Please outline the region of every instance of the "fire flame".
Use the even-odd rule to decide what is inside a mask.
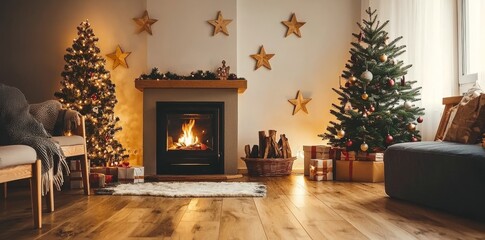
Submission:
[[[195,123],[195,119],[190,119],[188,123],[186,123],[182,124],[183,135],[178,139],[178,143],[182,144],[185,146],[190,146],[198,143],[198,137],[193,134],[192,129],[194,127]]]

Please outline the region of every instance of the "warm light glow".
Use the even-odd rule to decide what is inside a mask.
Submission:
[[[194,127],[195,123],[195,119],[190,119],[188,123],[184,123],[182,126],[183,135],[178,139],[178,143],[182,144],[185,146],[191,146],[197,144],[199,140],[198,141],[198,137],[193,134],[192,129]]]

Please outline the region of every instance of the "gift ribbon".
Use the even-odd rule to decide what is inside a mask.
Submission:
[[[311,146],[311,157],[312,159],[316,158],[316,146]]]

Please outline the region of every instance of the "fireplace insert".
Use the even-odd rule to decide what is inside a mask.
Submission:
[[[157,130],[156,138],[157,154],[157,174],[185,174],[189,175],[200,174],[224,174],[224,151],[223,142],[224,102],[157,102],[156,108],[157,114],[156,122]]]

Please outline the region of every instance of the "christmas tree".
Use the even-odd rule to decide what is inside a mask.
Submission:
[[[337,121],[330,121],[326,133],[318,135],[329,140],[329,145],[346,148],[350,151],[360,151],[376,152],[385,150],[390,144],[413,141],[421,141],[421,136],[416,127],[417,123],[422,123],[424,109],[415,106],[414,102],[419,101],[420,87],[415,88],[411,86],[417,81],[406,81],[405,76],[411,65],[404,65],[403,61],[396,59],[405,52],[404,45],[398,46],[397,43],[402,37],[389,41],[388,33],[383,30],[389,21],[382,24],[377,20],[376,10],[372,11],[370,8],[366,10],[369,20],[363,20],[363,24],[357,23],[360,29],[360,33],[352,33],[355,39],[350,50],[351,57],[346,65],[341,77],[347,80],[345,85],[333,90],[339,95],[340,105],[334,104],[330,112],[336,117]]]
[[[105,69],[105,59],[101,57],[100,50],[96,45],[98,41],[93,32],[88,21],[84,21],[77,27],[78,33],[78,37],[73,40],[72,47],[66,48],[67,54],[63,55],[66,64],[62,73],[63,80],[61,80],[62,89],[54,94],[64,106],[69,109],[76,110],[86,117],[86,128],[88,157],[93,165],[103,165],[115,162],[119,162],[128,157],[125,150],[119,142],[114,136],[116,132],[121,131],[121,127],[116,126],[119,118],[114,116],[113,110],[117,101],[115,93],[115,86],[110,79],[110,72]]]

